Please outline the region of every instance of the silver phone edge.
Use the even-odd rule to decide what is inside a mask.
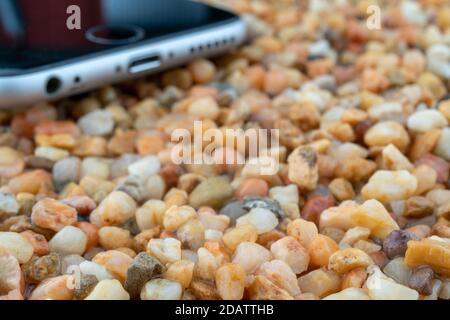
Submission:
[[[210,57],[225,53],[235,48],[246,40],[247,27],[243,19],[237,19],[209,29],[201,30],[154,43],[103,55],[32,73],[23,74],[15,76],[0,76],[0,109],[7,109],[32,105],[39,102],[56,100],[73,95],[89,91],[110,84],[117,83],[138,78],[142,76],[152,74],[181,65],[196,57]],[[136,74],[129,74],[129,66],[132,60],[152,55],[159,55],[161,59],[160,66],[149,71]],[[49,95],[46,91],[46,84],[48,79],[56,76],[61,80],[62,85],[56,94]],[[77,83],[73,80],[77,77],[81,80]]]

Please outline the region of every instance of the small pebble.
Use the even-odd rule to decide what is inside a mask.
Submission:
[[[78,120],[78,125],[81,129],[84,134],[95,136],[101,136],[111,134],[114,128],[114,121],[113,117],[111,113],[107,111],[95,110],[85,115]]]
[[[130,296],[125,290],[119,281],[115,279],[110,280],[108,279],[99,281],[92,291],[84,300],[130,300]]]
[[[81,255],[85,252],[87,243],[87,236],[83,231],[78,228],[71,226],[66,226],[55,234],[55,235],[49,242],[49,251],[62,254],[76,254]]]
[[[127,275],[124,287],[132,298],[138,297],[144,284],[150,280],[155,276],[159,275],[164,271],[164,267],[158,260],[144,252],[140,252],[134,259],[127,272]]]

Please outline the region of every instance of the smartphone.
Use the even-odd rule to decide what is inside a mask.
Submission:
[[[244,41],[246,37],[246,25],[239,17],[230,12],[197,2],[184,0],[0,0],[0,108],[9,108],[19,106],[25,106],[44,100],[53,100],[87,91],[102,86],[131,79],[183,64],[193,58],[216,55],[229,51]]]

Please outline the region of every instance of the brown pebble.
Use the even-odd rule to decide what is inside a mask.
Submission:
[[[432,292],[432,282],[434,278],[434,273],[431,267],[425,266],[420,266],[422,267],[415,268],[412,272],[408,281],[409,287],[413,289],[418,291],[421,295],[430,295]]]

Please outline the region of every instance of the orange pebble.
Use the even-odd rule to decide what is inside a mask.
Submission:
[[[334,240],[327,236],[320,234],[319,233],[311,243],[308,249],[308,253],[310,257],[310,267],[316,268],[325,267],[328,265],[328,261],[330,256],[335,252],[339,250],[339,246]]]
[[[249,178],[241,183],[241,184],[235,192],[235,197],[239,199],[244,199],[242,198],[253,196],[257,196],[264,197],[268,195],[269,190],[269,186],[267,182],[261,179],[255,178]]]
[[[272,95],[276,95],[281,93],[282,92],[287,88],[288,84],[288,79],[284,72],[280,70],[273,70],[268,72],[265,78],[264,85],[264,90],[268,93]]]
[[[255,89],[262,89],[263,86],[265,81],[266,73],[266,72],[262,66],[258,65],[256,65],[249,67],[246,71],[246,75],[249,81],[251,87]]]
[[[86,234],[87,238],[86,252],[98,245],[99,238],[98,233],[99,228],[95,225],[87,222],[76,222],[75,226],[80,229]]]
[[[358,267],[348,272],[343,278],[341,285],[342,290],[348,288],[352,287],[355,288],[361,288],[367,277],[366,269],[362,267]]]
[[[70,121],[44,121],[35,127],[35,134],[53,135],[60,134],[69,134],[74,136],[78,136],[80,134],[80,130],[74,122]]]
[[[139,138],[138,138],[136,143],[136,147],[140,155],[152,155],[156,154],[164,149],[164,141],[161,137],[157,136],[144,136]]]
[[[46,255],[50,252],[49,251],[48,243],[46,239],[43,235],[36,233],[30,230],[27,230],[21,233],[31,244],[33,246],[34,252],[35,255],[42,256]]]

